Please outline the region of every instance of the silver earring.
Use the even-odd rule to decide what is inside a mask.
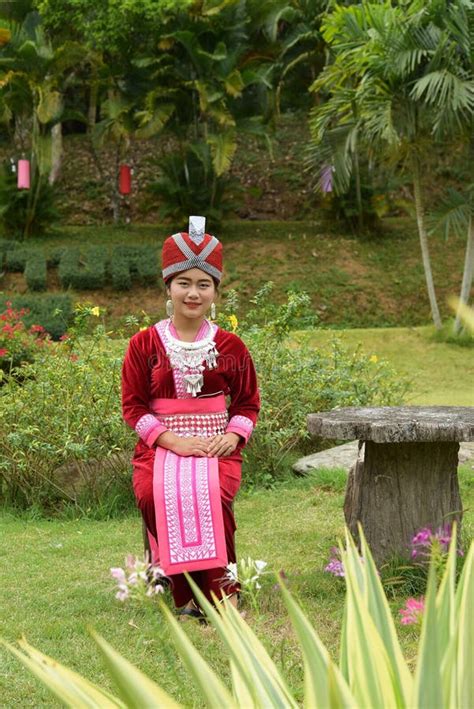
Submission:
[[[212,321],[213,320],[215,320],[216,316],[216,306],[214,302],[211,305],[210,313]]]
[[[174,310],[173,304],[171,299],[168,299],[166,302],[166,312],[169,318],[170,317],[171,318],[173,314]]]

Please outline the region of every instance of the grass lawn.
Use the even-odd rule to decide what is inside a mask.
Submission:
[[[53,521],[17,518],[4,514],[0,521],[0,550],[2,571],[0,636],[11,642],[23,634],[32,644],[95,681],[111,688],[96,650],[87,636],[87,626],[93,626],[122,653],[157,681],[178,700],[189,706],[202,706],[193,684],[183,668],[158,609],[124,606],[114,599],[114,587],[108,572],[110,566],[121,566],[126,552],[141,553],[140,522],[136,515],[124,519],[100,522],[91,520]],[[336,655],[344,594],[344,583],[323,571],[331,548],[344,530],[342,509],[344,476],[340,471],[329,474],[323,471],[275,488],[241,496],[236,503],[239,554],[267,560],[273,573],[283,569],[288,577],[290,588],[305,609],[332,653]],[[278,592],[273,589],[274,579],[268,576],[260,604],[261,615],[257,617],[248,610],[248,621],[265,643],[278,665],[283,668],[293,689],[303,698],[301,661]],[[3,672],[0,681],[1,707],[57,706],[50,696],[20,664],[4,650],[0,650],[0,661]],[[210,663],[223,676],[228,678],[227,661],[213,630],[187,623],[189,635]],[[474,488],[471,468],[465,465],[460,472],[463,500],[466,511],[463,529],[465,537],[472,537],[474,526]],[[411,658],[415,654],[416,630],[399,626],[405,649]],[[391,601],[395,615],[404,602],[400,594]]]
[[[398,328],[348,329],[336,333],[345,345],[353,349],[360,344],[369,357],[373,355],[388,360],[398,373],[407,377],[412,384],[407,403],[415,405],[437,405],[474,406],[474,357],[472,348],[439,342],[433,340],[433,327]],[[315,347],[327,345],[336,334],[332,330],[313,330],[310,335],[299,333],[298,337],[309,337],[310,341]]]

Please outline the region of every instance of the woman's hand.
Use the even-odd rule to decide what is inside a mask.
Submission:
[[[230,432],[222,435],[217,435],[210,439],[207,439],[207,453],[208,457],[225,457],[231,455],[235,450],[240,440],[240,435]]]
[[[170,450],[176,454],[182,456],[191,456],[206,457],[209,441],[209,439],[200,437],[181,437],[170,431],[166,431],[158,437],[156,444],[162,447]]]

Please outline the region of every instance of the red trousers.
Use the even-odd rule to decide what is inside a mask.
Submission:
[[[236,526],[232,506],[233,500],[240,486],[241,476],[241,465],[242,459],[240,454],[237,450],[233,455],[219,459],[219,475],[223,516],[227,554],[229,563],[236,561],[235,541],[234,537]],[[153,496],[153,467],[155,450],[138,443],[133,461],[133,487],[138,506],[149,532],[157,539],[154,501]],[[226,568],[215,568],[193,572],[191,576],[208,600],[212,602],[212,593],[219,598],[225,589],[225,595],[231,595],[239,590],[238,584],[230,584],[225,578],[227,572]],[[170,576],[173,596],[176,607],[185,606],[193,597],[193,593],[183,573]]]

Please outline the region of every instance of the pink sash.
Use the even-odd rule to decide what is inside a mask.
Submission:
[[[153,491],[158,541],[158,548],[151,538],[153,561],[161,566],[166,575],[227,566],[227,556],[219,481],[218,458],[181,456],[158,446],[155,453],[153,483]],[[181,435],[211,436],[225,431],[227,414],[224,395],[216,397],[190,400],[171,400],[161,399],[151,402],[152,409],[169,429]]]

